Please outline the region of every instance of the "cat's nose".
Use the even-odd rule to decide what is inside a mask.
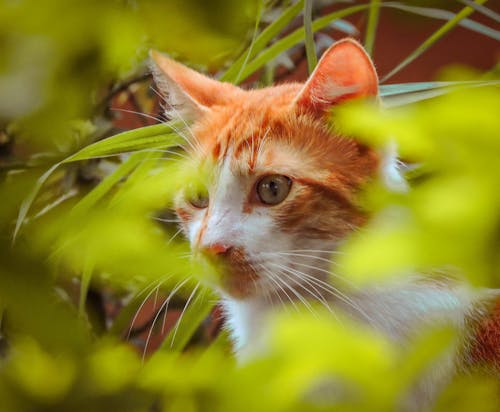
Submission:
[[[232,246],[225,245],[221,243],[214,243],[204,247],[203,250],[204,252],[215,256],[219,255],[223,255],[227,254],[230,250]]]

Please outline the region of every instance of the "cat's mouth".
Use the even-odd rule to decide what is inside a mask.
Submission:
[[[247,298],[257,292],[257,285],[260,277],[256,270],[247,257],[243,248],[232,247],[223,254],[217,256],[217,267],[219,282],[219,287],[226,293],[232,297],[238,299],[242,299]]]

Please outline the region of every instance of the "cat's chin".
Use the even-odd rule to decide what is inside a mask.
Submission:
[[[257,287],[259,276],[251,267],[243,265],[241,266],[224,270],[221,274],[219,287],[224,292],[222,293],[234,299],[241,300],[249,299],[256,296],[258,293]]]
[[[205,252],[203,254],[204,258],[211,266],[216,268],[217,276],[215,287],[221,295],[232,299],[241,300],[249,299],[257,296],[259,292],[259,285],[261,277],[249,261],[246,253],[243,248],[231,247],[226,251],[217,255]]]

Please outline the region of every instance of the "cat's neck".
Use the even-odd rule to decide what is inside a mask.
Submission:
[[[254,299],[238,300],[228,297],[224,297],[221,301],[225,316],[225,324],[231,335],[235,352],[240,359],[257,354],[265,345],[265,339],[268,334],[266,328],[268,323],[267,320],[272,311],[272,307],[269,306],[268,303],[261,299]]]
[[[395,341],[403,341],[417,328],[425,324],[446,323],[461,329],[464,321],[473,304],[473,296],[467,289],[448,287],[439,282],[413,278],[387,287],[370,287],[340,299],[325,301],[331,311],[339,311],[367,324]],[[268,320],[280,305],[262,298],[240,300],[224,297],[222,301],[226,319],[226,325],[230,332],[238,358],[242,359],[260,353],[266,346],[266,340],[271,333]]]

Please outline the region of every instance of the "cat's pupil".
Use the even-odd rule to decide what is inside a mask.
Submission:
[[[273,180],[269,182],[269,188],[273,196],[275,197],[277,196],[279,191],[278,184],[277,185],[276,181]]]
[[[199,209],[203,209],[207,207],[208,207],[209,199],[207,194],[203,193],[195,193],[195,194],[188,198],[191,205]]]

